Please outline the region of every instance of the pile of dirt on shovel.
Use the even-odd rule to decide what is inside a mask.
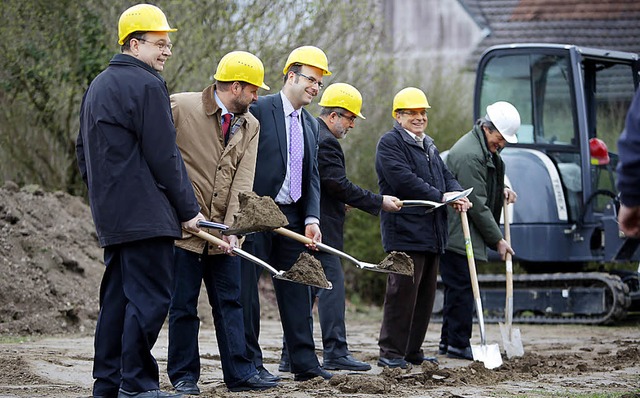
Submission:
[[[378,266],[378,268],[387,270],[396,273],[409,276],[414,276],[414,265],[413,261],[410,256],[403,252],[392,251],[385,258]]]
[[[62,192],[46,192],[37,185],[28,185],[21,187],[8,180],[0,189],[0,281],[0,335],[92,333],[98,313],[99,286],[103,272],[102,250],[99,246],[89,208],[82,198],[72,196]]]
[[[296,262],[290,269],[283,274],[284,278],[301,283],[322,288],[330,288],[331,286],[327,279],[321,264],[316,258],[306,252],[302,252],[299,256]]]
[[[261,197],[253,192],[241,192],[239,195],[239,212],[234,215],[234,221],[229,232],[239,235],[255,232],[267,231],[288,225],[288,221],[272,198],[267,196]]]

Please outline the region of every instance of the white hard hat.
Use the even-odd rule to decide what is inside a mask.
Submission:
[[[517,143],[518,141],[516,134],[520,127],[521,121],[519,113],[515,107],[511,103],[504,101],[498,101],[486,107],[486,119],[494,124],[494,125],[508,143]]]

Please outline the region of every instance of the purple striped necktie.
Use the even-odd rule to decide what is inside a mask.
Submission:
[[[290,196],[295,203],[301,198],[302,180],[302,172],[304,151],[302,130],[298,121],[298,114],[295,110],[291,113],[290,130],[289,161],[290,173]]]

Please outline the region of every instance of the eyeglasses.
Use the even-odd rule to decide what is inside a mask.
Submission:
[[[161,51],[165,51],[163,50],[167,49],[171,51],[173,47],[173,43],[167,43],[161,40],[155,42],[149,41],[143,38],[137,38],[137,40],[148,43],[157,47]]]
[[[342,113],[338,112],[337,111],[337,115],[340,117],[342,117],[347,119],[351,122],[350,123],[356,122],[355,121],[357,117],[356,115],[352,116],[348,116]]]
[[[300,72],[294,72],[296,75],[301,76],[307,79],[311,84],[311,85],[316,84],[317,84],[319,89],[323,89],[324,85],[324,84],[313,77],[308,76]]]
[[[419,111],[407,110],[403,110],[401,111],[397,111],[397,113],[406,115],[412,117],[418,117],[416,116],[426,117],[427,115],[427,111],[425,110]]]

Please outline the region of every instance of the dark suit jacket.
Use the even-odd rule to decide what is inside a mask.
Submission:
[[[376,216],[380,211],[383,198],[379,195],[364,189],[350,182],[346,176],[344,153],[339,142],[331,132],[323,120],[318,118],[320,136],[319,141],[318,158],[321,186],[321,229],[323,237],[323,242],[340,250],[343,250],[343,228],[345,220],[345,203]]]
[[[284,181],[288,159],[288,148],[286,138],[286,126],[284,117],[283,104],[279,93],[260,97],[258,101],[250,106],[250,112],[260,121],[260,134],[253,191],[260,196],[269,196],[275,199]],[[318,171],[317,153],[318,145],[318,122],[303,108],[301,112],[304,140],[304,153],[303,168],[302,197],[299,202],[303,211],[302,217],[315,217],[320,219],[320,181]]]

